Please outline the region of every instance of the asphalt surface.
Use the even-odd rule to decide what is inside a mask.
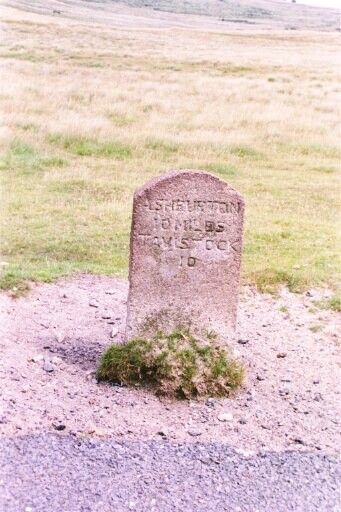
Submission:
[[[182,511],[191,512],[226,511],[253,512],[310,511],[328,512],[340,510],[340,461],[333,457],[303,452],[265,453],[246,456],[225,445],[216,444],[188,443],[174,444],[167,441],[144,441],[82,440],[64,435],[47,434],[0,440],[0,510],[5,512],[45,512],[49,511],[72,512],[107,512],[142,511],[159,512]]]

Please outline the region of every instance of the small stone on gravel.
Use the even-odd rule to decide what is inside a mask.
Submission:
[[[233,416],[232,413],[222,413],[218,415],[217,419],[222,422],[228,422],[233,420]]]
[[[255,397],[256,394],[254,390],[250,390],[252,391],[248,391],[247,401],[253,401]]]
[[[280,396],[286,396],[290,394],[290,389],[286,387],[282,388],[280,388],[279,391]]]
[[[89,306],[97,308],[99,307],[99,304],[97,300],[95,299],[91,299],[89,302]]]
[[[52,372],[54,371],[54,367],[49,360],[45,360],[44,362],[43,369],[47,372]]]
[[[277,356],[277,358],[285,358],[287,355],[287,353],[283,352],[282,353],[278,353]]]
[[[293,440],[296,444],[305,445],[305,442],[300,438],[294,438]]]
[[[202,432],[200,430],[196,429],[190,429],[187,431],[190,436],[195,437],[202,435]]]
[[[111,331],[110,336],[112,338],[116,337],[119,331],[118,330],[116,327],[113,327]]]
[[[65,430],[66,426],[63,424],[56,424],[58,425],[54,425],[55,430],[60,431],[61,431]]]
[[[108,313],[103,313],[105,314],[102,314],[101,318],[104,319],[110,319],[111,317],[112,316]]]
[[[105,291],[105,294],[112,295],[113,295],[117,292],[116,291],[115,289],[109,289]]]
[[[239,340],[238,338],[238,343],[242,345],[245,345],[249,343],[249,340],[248,339],[244,339],[240,338]]]
[[[58,342],[58,343],[62,343],[65,339],[66,335],[65,337],[65,333],[61,332],[58,332],[56,336],[56,338]]]
[[[207,407],[215,408],[215,407],[217,403],[217,401],[216,400],[212,398],[208,398],[205,403]]]

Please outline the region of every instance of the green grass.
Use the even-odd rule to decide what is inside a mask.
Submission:
[[[290,39],[281,32],[226,32],[174,30],[180,44],[174,45],[174,35],[169,31],[118,29],[76,20],[72,31],[67,31],[60,16],[55,24],[42,14],[38,24],[19,19],[8,24],[9,35],[2,47],[4,58],[17,55],[21,60],[8,67],[8,76],[0,96],[0,102],[8,128],[2,132],[0,163],[1,197],[1,260],[8,264],[1,268],[0,287],[25,291],[30,280],[47,281],[79,271],[127,276],[133,192],[150,179],[173,169],[205,169],[225,180],[244,195],[246,203],[242,274],[242,283],[256,285],[260,291],[276,292],[281,284],[297,292],[317,286],[329,286],[338,297],[340,271],[340,157],[337,145],[337,103],[339,92],[337,69],[337,35],[292,33]],[[31,35],[29,45],[17,46],[23,33]],[[227,3],[216,1],[214,9],[230,11]],[[41,60],[47,63],[46,72],[41,75]],[[336,300],[328,306],[337,310],[340,304]],[[206,9],[211,2],[200,2],[200,8]],[[292,54],[298,63],[292,65]],[[75,39],[83,42],[75,47]],[[98,64],[98,69],[86,68]]]
[[[110,157],[119,160],[130,158],[132,155],[134,147],[114,141],[112,142],[101,142],[81,136],[67,136],[59,134],[55,134],[48,137],[48,143],[59,146],[65,150],[75,155],[79,156]]]
[[[206,342],[197,340],[186,331],[176,331],[168,335],[159,332],[153,339],[134,339],[123,345],[112,345],[102,356],[97,373],[98,378],[130,386],[143,385],[153,390],[156,394],[176,398],[196,398],[210,396],[228,396],[242,384],[244,377],[244,369],[238,362],[231,359],[227,349],[222,347],[210,336]]]
[[[152,150],[155,152],[161,153],[161,155],[166,157],[173,154],[178,152],[179,150],[179,145],[175,144],[168,143],[164,141],[157,139],[152,138],[147,141],[146,145],[146,149]]]
[[[0,279],[0,290],[11,290],[11,295],[14,299],[25,295],[29,292],[30,288],[30,284],[18,276],[15,272],[8,272],[5,276]]]
[[[201,167],[203,169],[221,176],[221,177],[225,177],[234,176],[238,174],[238,171],[236,167],[230,165],[218,163],[216,164],[211,164],[205,165]]]
[[[48,156],[43,154],[31,145],[25,142],[15,139],[9,146],[7,151],[0,165],[0,169],[9,169],[16,170],[20,169],[24,171],[37,170],[52,167],[63,167],[68,165],[68,161],[60,156]]]
[[[321,309],[329,309],[334,311],[341,312],[341,297],[337,295],[334,295],[334,296],[328,299],[326,299],[318,301],[313,301],[313,304],[317,307]]]
[[[244,146],[232,146],[229,151],[231,154],[241,158],[247,158],[252,160],[256,160],[261,158],[262,157],[261,153],[250,147]]]
[[[202,152],[195,155],[190,144],[180,147],[154,140],[132,152],[126,150],[124,144],[104,145],[98,142],[89,142],[79,137],[59,137],[50,139],[50,149],[36,147],[31,143],[15,140],[10,145],[1,166],[2,191],[6,191],[3,202],[2,259],[10,264],[2,270],[2,289],[8,286],[7,274],[15,275],[18,280],[48,280],[77,271],[87,271],[127,276],[132,199],[134,190],[154,175],[172,168],[203,168],[225,179],[243,193],[246,199],[245,235],[243,255],[242,280],[244,284],[255,284],[262,292],[275,292],[279,285],[285,284],[292,291],[302,291],[316,285],[326,285],[335,288],[339,271],[337,221],[338,199],[338,173],[319,173],[308,168],[274,168],[263,160],[255,166],[250,166],[253,156],[241,158],[245,163],[232,162],[202,165]],[[224,148],[213,147],[215,161],[217,153],[224,154]],[[54,155],[55,145],[65,153]],[[64,156],[72,152],[72,164]],[[77,165],[77,159],[85,162]]]

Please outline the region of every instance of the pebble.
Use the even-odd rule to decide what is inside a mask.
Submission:
[[[163,437],[167,437],[168,435],[168,429],[166,428],[161,428],[157,433],[157,435],[159,435]]]
[[[250,457],[254,455],[255,453],[255,452],[251,450],[247,450],[240,448],[236,448],[235,451],[236,453],[240,454],[245,457]]]
[[[52,372],[54,371],[54,367],[48,359],[45,359],[44,362],[43,369],[47,372]]]
[[[112,295],[113,295],[117,292],[116,291],[115,289],[109,289],[105,291],[105,294]]]
[[[54,425],[55,430],[60,431],[61,431],[65,430],[66,426],[63,424],[56,424],[58,425]]]
[[[300,438],[294,438],[293,441],[298,444],[305,445],[305,442]]]
[[[108,313],[103,313],[105,314],[102,314],[101,318],[104,319],[110,319],[111,317],[112,316]]]
[[[249,343],[249,339],[238,339],[238,343],[242,345],[245,345]]]
[[[66,336],[65,335],[63,332],[58,332],[56,336],[56,338],[58,342],[58,343],[62,343],[64,341]]]
[[[250,390],[252,391],[248,391],[247,401],[253,401],[255,397],[256,394],[254,390]]]
[[[279,392],[280,396],[286,396],[290,394],[290,389],[285,387],[280,389],[279,388]]]
[[[218,415],[217,419],[222,422],[228,422],[233,420],[233,415],[230,413],[222,413]]]
[[[86,375],[86,379],[87,381],[91,381],[95,378],[96,374],[96,371],[90,370],[92,371],[88,371]]]
[[[239,421],[239,423],[243,425],[247,424],[247,420],[243,418],[242,417]]]
[[[282,353],[278,353],[277,356],[277,358],[285,358],[287,355],[287,353],[283,352]]]
[[[208,398],[206,401],[206,406],[213,408],[215,408],[215,407],[217,403],[217,401],[216,400],[212,398]]]
[[[195,437],[202,435],[202,432],[200,430],[196,429],[190,429],[187,431],[190,436]]]
[[[257,380],[260,381],[264,381],[265,379],[265,375],[263,374],[257,374]]]
[[[95,299],[91,299],[89,302],[89,306],[97,308],[99,307],[99,304],[97,300]]]
[[[118,333],[118,329],[116,327],[112,327],[114,328],[112,329],[110,334],[111,338],[112,338],[116,337]]]

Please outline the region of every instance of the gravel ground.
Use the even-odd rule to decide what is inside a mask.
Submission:
[[[226,443],[245,450],[263,450],[278,451],[295,449],[335,454],[340,447],[339,411],[340,407],[339,348],[336,341],[341,316],[333,311],[322,311],[313,303],[329,291],[312,291],[307,295],[295,295],[283,290],[279,298],[259,294],[248,288],[242,290],[239,312],[238,334],[233,349],[247,368],[247,380],[243,389],[233,398],[224,400],[182,401],[161,400],[142,389],[131,389],[103,383],[97,384],[94,375],[100,356],[108,345],[120,341],[125,325],[127,281],[107,276],[79,275],[53,284],[34,286],[28,297],[14,300],[7,294],[0,294],[1,319],[0,324],[0,436],[5,437],[52,432],[64,427],[64,432],[78,437],[93,436],[126,440],[159,440],[162,436],[172,441],[193,441]]]
[[[81,440],[62,435],[49,434],[0,440],[1,465],[0,474],[0,509],[7,512],[43,512],[52,511],[75,512],[112,512],[137,511],[164,512],[177,511],[196,512],[221,511],[258,512],[305,511],[331,512],[339,510],[340,500],[338,482],[340,478],[340,463],[332,457],[298,452],[270,453],[260,453],[256,456],[246,457],[226,445],[194,443],[176,443],[162,442]]]
[[[259,294],[249,287],[242,290],[237,337],[230,348],[246,367],[248,380],[236,396],[223,400],[181,401],[161,400],[143,389],[133,389],[96,382],[95,373],[99,358],[107,346],[122,339],[126,310],[127,281],[107,276],[80,275],[49,285],[35,285],[28,297],[15,300],[5,293],[0,294],[1,319],[0,324],[0,512],[80,511],[123,512],[127,510],[163,512],[174,511],[285,512],[336,511],[340,505],[337,484],[341,464],[335,455],[340,447],[340,431],[338,425],[340,394],[338,333],[340,322],[340,314],[315,308],[315,301],[328,297],[328,290],[312,290],[306,295],[294,295],[283,289],[279,298]]]

